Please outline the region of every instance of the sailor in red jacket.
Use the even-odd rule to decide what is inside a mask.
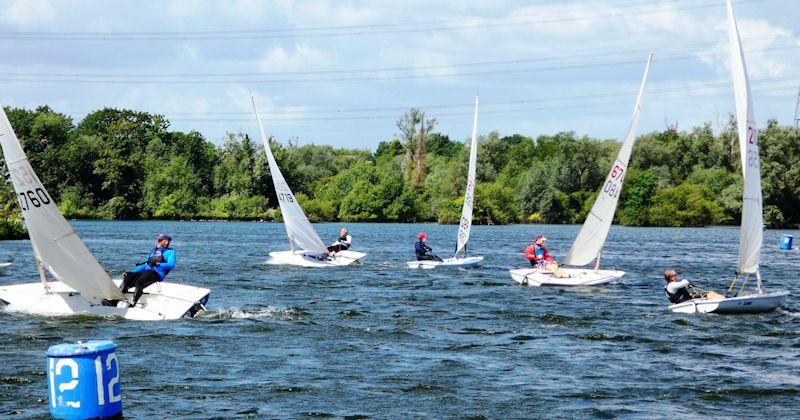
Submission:
[[[525,249],[525,258],[530,261],[531,266],[535,268],[546,269],[547,264],[557,264],[555,260],[552,258],[544,244],[547,238],[540,234],[537,234],[533,242]]]

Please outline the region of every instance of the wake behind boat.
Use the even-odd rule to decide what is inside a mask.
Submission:
[[[476,96],[472,132],[470,146],[470,150],[467,183],[465,191],[465,196],[459,226],[455,251],[452,257],[441,260],[437,256],[435,260],[420,260],[407,262],[407,266],[411,268],[432,269],[438,267],[469,267],[474,266],[483,261],[484,256],[467,256],[467,246],[471,230],[474,201],[474,196],[476,177],[477,155],[478,142],[477,141],[477,122],[479,102],[479,97]],[[463,255],[458,254],[463,251]]]
[[[668,306],[670,311],[680,313],[700,313],[745,314],[770,312],[781,306],[790,293],[785,291],[766,293],[763,289],[761,274],[759,270],[760,258],[763,239],[763,211],[758,140],[748,74],[731,1],[727,0],[728,29],[731,57],[731,71],[735,95],[737,124],[743,179],[743,199],[738,266],[737,270],[724,298],[719,299],[697,298]],[[744,290],[750,277],[755,277],[756,283],[755,291]],[[741,287],[735,291],[739,277],[744,274]]]
[[[39,272],[41,282],[4,286],[0,286],[0,300],[7,305],[6,310],[42,316],[88,314],[103,316],[116,315],[127,319],[142,320],[158,320],[175,319],[185,316],[192,316],[207,302],[210,290],[194,287],[161,282],[151,286],[135,308],[103,306],[102,299],[126,301],[126,297],[108,275],[64,218],[38,178],[21,146],[4,111],[0,107],[0,143],[12,183],[26,223]],[[46,273],[50,274],[57,281],[48,281]]]
[[[552,285],[557,286],[570,286],[597,285],[611,282],[623,276],[625,272],[617,270],[600,270],[601,254],[612,222],[622,188],[624,178],[635,141],[642,99],[653,55],[652,51],[649,55],[635,105],[631,122],[624,141],[599,194],[564,262],[568,266],[583,266],[595,261],[594,269],[576,268],[572,267],[558,268],[557,272],[544,268],[527,268],[510,270],[511,278],[523,285],[534,286]]]
[[[360,264],[367,254],[348,250],[344,250],[332,253],[326,247],[308,219],[285,180],[273,155],[257,109],[254,96],[251,96],[254,111],[259,127],[266,153],[273,183],[279,203],[291,249],[290,251],[271,252],[267,263],[277,265],[293,265],[312,268],[318,268],[344,266]]]

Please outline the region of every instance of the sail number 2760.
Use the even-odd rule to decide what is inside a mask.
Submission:
[[[18,193],[19,202],[22,210],[29,210],[31,206],[37,208],[51,203],[52,201],[46,192],[41,188],[36,188],[33,190],[29,190]]]

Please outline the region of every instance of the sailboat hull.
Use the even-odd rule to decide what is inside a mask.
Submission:
[[[269,253],[268,264],[277,265],[291,265],[312,268],[319,268],[343,266],[356,265],[360,265],[367,254],[353,251],[346,250],[338,252],[332,257],[326,258],[322,258],[311,255],[303,251],[281,251]]]
[[[474,266],[483,261],[484,257],[482,256],[471,256],[469,257],[457,257],[445,259],[441,262],[437,261],[423,260],[425,261],[411,261],[406,263],[409,268],[430,269],[441,267],[445,268],[448,267],[452,268],[461,267],[469,267]]]
[[[193,317],[209,300],[210,289],[201,288],[173,283],[156,283],[146,288],[135,308],[103,306],[98,298],[88,298],[61,282],[48,282],[51,292],[46,293],[41,282],[14,285],[0,286],[0,300],[6,304],[6,311],[42,316],[68,316],[86,314],[101,316],[116,316],[132,320],[152,321],[161,320],[173,320],[185,317]],[[126,297],[132,300],[132,293],[127,293]],[[118,286],[122,280],[113,280]]]
[[[556,277],[552,271],[534,268],[532,269],[521,269],[509,270],[512,279],[523,285],[534,286],[584,286],[605,284],[616,280],[623,276],[625,272],[617,270],[600,270],[576,268],[561,268],[562,277]]]
[[[782,304],[790,293],[785,291],[748,295],[730,298],[720,299],[694,299],[678,304],[670,305],[669,310],[676,313],[685,313],[689,314],[702,313],[733,314],[754,314],[772,312]]]

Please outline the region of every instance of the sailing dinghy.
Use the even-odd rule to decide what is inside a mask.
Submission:
[[[285,180],[273,155],[257,109],[254,96],[251,96],[253,106],[267,156],[274,187],[279,203],[291,249],[287,251],[270,252],[268,263],[279,265],[292,265],[317,268],[343,266],[359,264],[367,254],[348,250],[336,252],[335,255],[331,255],[303,211],[300,205]]]
[[[729,39],[731,56],[731,69],[735,95],[737,124],[743,177],[743,199],[738,268],[724,299],[694,299],[669,306],[669,310],[679,313],[719,313],[724,314],[763,313],[773,311],[783,303],[788,295],[789,291],[764,292],[759,267],[763,236],[763,209],[760,172],[760,160],[756,127],[748,76],[737,25],[730,0],[727,3]],[[750,276],[756,277],[755,291],[744,290]],[[745,274],[741,287],[734,293],[735,286],[741,273]]]
[[[583,286],[605,284],[621,277],[626,273],[618,270],[600,270],[600,259],[607,236],[611,226],[621,191],[630,156],[636,139],[636,133],[644,90],[653,54],[652,51],[649,55],[635,105],[631,122],[624,141],[601,190],[578,235],[564,260],[564,264],[571,267],[558,268],[559,276],[551,270],[537,268],[515,269],[510,271],[511,277],[522,285],[537,286],[549,285],[562,286]],[[588,264],[594,261],[594,268],[578,268]]]
[[[5,302],[7,311],[46,316],[64,316],[80,314],[90,314],[102,316],[117,316],[134,320],[169,320],[194,315],[208,301],[210,290],[191,286],[160,282],[146,288],[136,307],[127,307],[126,297],[118,288],[121,280],[112,280],[64,218],[38,178],[22,148],[3,109],[0,106],[0,143],[12,183],[25,220],[37,264],[41,282],[0,286],[0,301]],[[102,306],[102,299],[121,300],[120,307]],[[45,273],[49,274],[56,280],[48,281]]]
[[[473,266],[481,262],[485,258],[482,256],[467,256],[467,245],[471,231],[475,184],[476,180],[477,152],[477,120],[479,101],[479,97],[476,96],[469,159],[468,175],[465,195],[459,227],[455,251],[453,256],[442,261],[436,261],[428,260],[407,262],[408,268],[415,268],[432,269],[440,266],[449,267],[464,267]],[[458,254],[463,251],[463,255]]]

